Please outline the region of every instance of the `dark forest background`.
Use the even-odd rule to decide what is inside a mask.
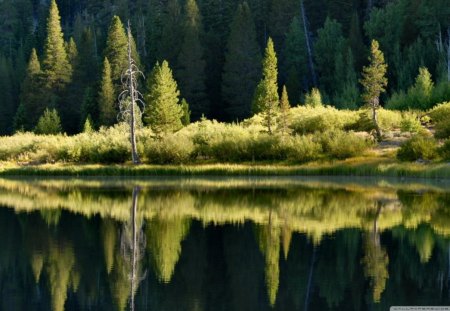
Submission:
[[[195,1],[177,0],[57,0],[62,28],[70,57],[71,44],[75,43],[77,59],[72,62],[73,72],[63,91],[57,89],[58,96],[39,99],[41,110],[30,110],[31,115],[40,115],[43,107],[66,107],[62,117],[65,130],[70,133],[79,131],[88,114],[97,126],[102,125],[98,118],[98,105],[108,33],[113,16],[118,15],[124,24],[130,20],[141,67],[145,73],[149,72],[157,61],[167,60],[174,73],[183,98],[189,103],[194,121],[203,116],[225,121],[232,121],[248,117],[248,103],[261,76],[261,60],[263,50],[269,37],[274,40],[279,66],[279,86],[287,85],[291,106],[302,102],[305,93],[315,86],[319,88],[325,103],[341,108],[355,109],[361,106],[359,79],[362,67],[367,63],[368,49],[371,39],[378,39],[389,67],[388,91],[383,101],[407,91],[414,83],[420,67],[428,68],[436,85],[449,80],[450,0],[338,0],[249,0],[245,2],[234,0],[199,0]],[[20,104],[27,96],[24,92],[37,92],[39,86],[26,90],[27,68],[32,49],[36,48],[38,58],[43,59],[50,0],[2,0],[0,7],[0,134],[9,134],[19,129],[15,121]]]

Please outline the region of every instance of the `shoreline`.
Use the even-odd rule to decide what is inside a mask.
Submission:
[[[8,177],[17,176],[41,176],[78,177],[82,176],[99,177],[111,176],[130,177],[163,176],[253,176],[320,176],[377,177],[415,178],[432,179],[450,179],[450,163],[435,163],[429,164],[405,163],[384,159],[368,159],[362,158],[320,163],[311,163],[300,165],[290,165],[281,163],[267,164],[260,163],[250,164],[201,164],[179,165],[149,165],[145,164],[136,166],[129,164],[110,164],[53,164],[31,165],[20,165],[8,163],[0,165],[0,176]]]

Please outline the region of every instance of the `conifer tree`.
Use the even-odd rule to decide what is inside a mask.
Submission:
[[[260,61],[261,57],[259,47],[256,40],[255,27],[248,3],[244,2],[238,8],[231,26],[231,31],[227,45],[223,75],[222,93],[223,98],[227,105],[227,110],[230,120],[243,119],[250,116],[252,99],[257,82],[260,75]]]
[[[356,73],[354,67],[353,53],[349,47],[347,53],[345,59],[343,54],[338,54],[336,57],[336,61],[335,65],[336,71],[336,77],[340,83],[335,85],[334,104],[335,102],[336,107],[346,109],[356,109],[359,99],[359,91],[357,87],[357,80]]]
[[[109,26],[106,44],[106,47],[104,53],[110,64],[111,70],[111,77],[114,82],[118,82],[123,72],[127,65],[127,39],[123,24],[118,16],[113,16],[110,26]]]
[[[183,40],[183,33],[181,29],[182,23],[182,19],[181,8],[178,0],[167,0],[166,8],[163,20],[161,40],[159,47],[158,60],[166,60],[176,69],[177,58],[180,52],[180,50]]]
[[[431,96],[433,91],[434,85],[432,78],[430,73],[426,67],[420,67],[418,76],[416,78],[414,86],[408,91],[409,98],[411,102],[409,104],[412,108],[428,109],[430,105]]]
[[[380,106],[380,102],[379,97],[385,90],[388,82],[386,77],[387,69],[387,65],[385,62],[383,53],[379,48],[379,44],[377,40],[372,40],[371,47],[371,53],[368,59],[370,63],[369,65],[363,68],[362,78],[360,82],[364,88],[364,92],[362,96],[365,103],[369,106],[372,111],[372,118],[377,134],[377,139],[381,141],[382,134],[378,123],[377,110]]]
[[[308,78],[309,71],[308,66],[307,51],[304,31],[299,19],[296,16],[292,21],[288,32],[286,35],[286,44],[284,56],[284,69],[286,76],[286,86],[289,91],[290,97],[294,104],[299,103],[301,98],[302,90],[307,90],[309,84],[313,81],[308,81],[307,76]]]
[[[78,58],[78,51],[77,46],[72,36],[67,43],[65,45],[66,50],[68,57],[70,65],[71,63],[72,68],[76,67],[76,62]]]
[[[265,125],[267,128],[269,133],[272,133],[275,121],[275,116],[278,111],[279,107],[278,82],[277,56],[274,48],[274,44],[271,38],[269,38],[267,44],[263,61],[263,78],[259,83],[255,92],[255,96],[253,104],[253,113],[262,113]]]
[[[115,108],[116,96],[113,84],[112,77],[112,72],[110,64],[108,58],[105,57],[103,64],[103,70],[101,83],[99,95],[99,124],[102,125],[110,126],[116,123],[117,117],[117,109]]]
[[[186,126],[190,124],[191,122],[191,113],[188,102],[183,98],[181,101],[181,108],[183,113],[182,118],[182,122],[183,126]]]
[[[71,81],[72,75],[72,69],[66,49],[63,37],[62,28],[61,28],[59,11],[55,1],[56,0],[52,0],[50,6],[49,15],[47,19],[47,35],[44,48],[43,69],[47,86],[51,90],[55,89],[60,90]]]
[[[123,24],[118,16],[113,16],[110,26],[109,26],[104,56],[108,58],[111,68],[112,79],[115,84],[117,93],[120,89],[120,81],[122,73],[126,70],[128,61],[127,54],[127,36]],[[140,59],[137,53],[136,45],[134,40],[132,37],[131,48],[132,52],[132,56],[139,68],[140,65]]]
[[[283,134],[287,134],[288,132],[288,128],[290,120],[290,105],[287,91],[286,86],[283,86],[282,93],[280,100],[280,119],[279,123],[281,130]]]
[[[337,21],[327,18],[323,27],[318,30],[318,37],[315,44],[315,58],[319,75],[319,81],[321,89],[325,98],[333,95],[335,91],[335,86],[341,82],[341,79],[337,78],[336,62],[336,58],[343,55],[344,52],[345,42],[342,31],[341,26]]]
[[[61,121],[58,112],[54,109],[49,109],[47,108],[39,119],[38,123],[34,131],[38,134],[51,135],[58,134],[62,132]]]
[[[159,134],[177,131],[182,127],[181,119],[183,115],[181,107],[179,104],[179,97],[180,93],[176,82],[173,78],[172,72],[167,61],[163,61],[161,65],[158,62],[153,69],[148,80],[148,92],[145,97],[145,101],[147,106],[145,120],[151,127],[155,133]]]
[[[15,120],[14,129],[17,130],[21,129],[26,130],[32,130],[35,126],[39,117],[45,108],[42,93],[42,73],[40,63],[37,54],[36,49],[32,49],[26,72],[26,76],[22,86],[20,97],[20,102],[17,114]]]
[[[208,114],[208,103],[206,94],[205,77],[205,67],[206,63],[203,57],[203,49],[200,40],[200,36],[202,32],[201,27],[201,18],[199,10],[195,0],[187,0],[185,8],[184,37],[183,44],[178,59],[178,68],[177,74],[181,92],[191,104],[192,116],[193,120],[198,120],[202,114]]]
[[[312,108],[320,107],[323,105],[322,102],[322,97],[319,89],[315,88],[312,88],[310,92],[305,95],[305,106],[314,107]]]

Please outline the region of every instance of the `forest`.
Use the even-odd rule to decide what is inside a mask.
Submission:
[[[354,155],[370,146],[371,140],[354,134],[359,131],[376,132],[375,139],[380,141],[385,132],[400,128],[410,133],[423,150],[428,149],[421,141],[431,125],[438,133],[431,149],[446,145],[440,155],[416,155],[411,158],[447,158],[450,144],[445,141],[450,131],[446,117],[450,112],[450,69],[450,7],[446,0],[318,0],[251,0],[245,1],[223,0],[157,0],[69,1],[4,0],[0,5],[0,43],[0,134],[7,135],[32,131],[37,134],[66,134],[90,133],[107,128],[123,121],[118,98],[123,90],[122,76],[127,67],[129,45],[136,65],[144,74],[137,84],[143,100],[139,110],[138,127],[143,127],[144,136],[152,136],[154,144],[173,139],[169,136],[182,129],[196,147],[202,144],[195,138],[202,127],[217,132],[217,127],[226,128],[224,137],[234,133],[241,138],[245,136],[262,136],[270,146],[278,145],[276,135],[289,137],[280,159],[289,158],[290,151],[306,144],[299,161],[311,160],[321,153],[333,153],[333,144],[345,138],[354,141],[357,150],[339,151],[335,158],[343,158]],[[1,158],[20,157],[22,150],[13,149],[2,153]],[[255,160],[255,151],[249,151],[245,159]],[[197,121],[195,131],[188,124]],[[129,37],[126,29],[129,22],[131,32]],[[33,137],[33,143],[44,138]],[[156,162],[178,162],[164,159]],[[202,149],[195,154],[202,157]]]

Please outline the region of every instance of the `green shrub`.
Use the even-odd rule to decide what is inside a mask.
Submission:
[[[439,153],[443,160],[449,161],[450,159],[450,139],[447,139],[444,143],[438,150]]]
[[[382,109],[378,109],[377,113],[378,115],[378,121],[379,125],[382,130],[392,130],[396,128],[401,128],[402,117],[401,112]],[[359,111],[359,116],[357,121],[353,125],[348,128],[357,131],[363,131],[370,132],[374,130],[375,128],[372,118],[372,111],[367,109]]]
[[[144,149],[145,154],[149,163],[160,164],[181,164],[190,162],[193,158],[194,150],[194,144],[191,138],[184,134],[180,133],[174,134],[166,134],[159,138],[145,144]]]
[[[318,159],[322,153],[322,147],[320,143],[316,142],[310,134],[309,136],[295,136],[290,139],[289,143],[289,147],[287,156],[289,160],[301,163],[310,161]]]
[[[360,156],[364,151],[368,149],[371,144],[371,142],[365,138],[357,135],[352,132],[346,132],[339,130],[335,130],[333,131],[329,131],[321,134],[318,138],[322,146],[323,151],[331,157],[339,159],[343,159],[356,156]]]
[[[406,112],[402,114],[402,120],[400,124],[400,128],[402,132],[408,132],[415,133],[419,132],[422,128],[421,122],[416,114],[410,112]]]
[[[450,102],[446,102],[438,105],[429,112],[429,117],[430,115],[431,120],[435,127],[435,138],[450,138]]]
[[[402,161],[415,161],[420,159],[427,160],[432,160],[436,158],[437,154],[437,144],[436,140],[432,137],[424,135],[419,135],[414,136],[403,144],[397,153],[397,158]]]
[[[320,93],[319,89],[315,88],[312,88],[310,92],[305,94],[305,106],[316,108],[323,106],[321,93]]]
[[[39,119],[35,131],[38,134],[57,134],[62,132],[61,122],[60,118],[56,109],[51,109],[51,110],[47,108]]]
[[[291,126],[290,126],[295,134],[306,134],[318,132],[322,132],[337,129],[343,129],[349,127],[357,121],[358,117],[357,112],[346,110],[338,110],[331,106],[314,108],[301,106],[303,107],[296,107],[291,109]]]

